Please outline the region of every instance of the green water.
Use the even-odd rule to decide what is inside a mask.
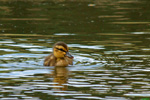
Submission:
[[[0,3],[0,81],[0,99],[3,100],[115,100],[149,100],[150,98],[150,54],[150,17],[149,19],[150,11],[149,0],[71,0],[1,0]],[[74,65],[65,68],[59,67],[47,67],[43,66],[43,61],[46,56],[52,52],[52,45],[58,41],[62,41],[68,44],[71,54],[74,55]]]

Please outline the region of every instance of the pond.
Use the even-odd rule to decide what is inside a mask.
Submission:
[[[0,3],[0,81],[0,96],[1,100],[134,100],[150,100],[150,27],[149,8],[150,10],[149,0],[10,0],[1,0]],[[49,67],[43,66],[44,58],[52,52],[52,47],[55,42],[62,41],[68,44],[70,53],[74,56],[74,65],[66,67]]]

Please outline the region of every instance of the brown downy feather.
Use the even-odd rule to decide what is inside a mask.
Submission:
[[[55,66],[56,61],[56,57],[52,54],[51,54],[45,58],[44,62],[44,66]]]

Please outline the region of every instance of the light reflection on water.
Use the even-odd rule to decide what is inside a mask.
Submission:
[[[3,94],[10,93],[6,97],[6,99],[16,99],[20,98],[22,99],[26,98],[35,99],[31,95],[38,96],[35,94],[40,93],[44,95],[63,97],[72,97],[75,99],[117,99],[129,99],[125,97],[149,97],[148,90],[149,92],[149,82],[150,82],[149,78],[146,78],[148,73],[149,73],[150,69],[141,64],[145,61],[149,59],[149,55],[132,55],[128,52],[134,52],[131,50],[125,50],[127,51],[120,50],[112,51],[114,50],[108,51],[104,51],[105,57],[99,54],[95,53],[92,55],[84,53],[83,49],[96,50],[100,50],[98,45],[96,49],[92,49],[93,46],[80,45],[68,44],[72,49],[72,53],[75,57],[74,63],[75,65],[65,68],[60,67],[56,68],[52,67],[46,67],[42,66],[44,58],[48,53],[52,51],[52,48],[47,48],[46,46],[42,46],[34,45],[30,43],[18,43],[16,44],[15,40],[9,40],[3,39],[2,44],[8,47],[14,47],[15,51],[10,50],[6,50],[6,48],[0,49],[6,53],[0,56],[1,62],[0,79],[1,77],[1,93]],[[29,53],[21,53],[20,49],[22,49]],[[110,92],[109,97],[104,97],[100,95],[106,95]],[[6,85],[2,86],[7,82],[15,85]],[[81,54],[79,51],[75,52],[74,49],[78,49],[79,47]],[[117,95],[123,97],[114,97],[111,95]],[[113,54],[118,57],[108,56]],[[105,50],[104,46],[100,46]],[[41,53],[46,52],[46,55]],[[137,94],[141,91],[140,95]],[[9,41],[15,41],[10,43]],[[80,91],[77,91],[79,87]],[[134,67],[135,63],[137,65]],[[0,97],[4,97],[3,95]],[[145,93],[142,92],[145,91]],[[100,58],[97,57],[102,57]],[[114,60],[119,60],[117,61]],[[38,99],[40,98],[35,98]]]
[[[0,1],[0,30],[1,34],[0,39],[0,96],[2,100],[51,100],[49,99],[58,100],[71,100],[69,99],[78,100],[115,100],[130,100],[134,99],[139,100],[146,100],[150,98],[149,92],[150,88],[150,81],[149,77],[150,67],[150,56],[149,49],[150,51],[149,24],[148,14],[149,6],[146,7],[147,1],[127,0],[125,1],[121,0],[117,1],[107,0],[104,1],[96,0],[94,2],[90,0],[86,1],[82,0],[72,1],[58,0],[46,1],[48,0],[40,1],[14,1],[9,2],[6,0],[4,1]],[[65,67],[47,67],[43,66],[43,60],[48,54],[52,52],[52,45],[58,41],[63,41],[67,43],[70,48],[69,49],[71,53],[75,57],[73,66]]]

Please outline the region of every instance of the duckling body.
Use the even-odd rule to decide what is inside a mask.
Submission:
[[[54,45],[53,49],[53,53],[46,57],[44,61],[44,66],[59,66],[66,67],[66,66],[74,64],[73,63],[73,57],[69,52],[68,46],[63,42],[58,42]]]

